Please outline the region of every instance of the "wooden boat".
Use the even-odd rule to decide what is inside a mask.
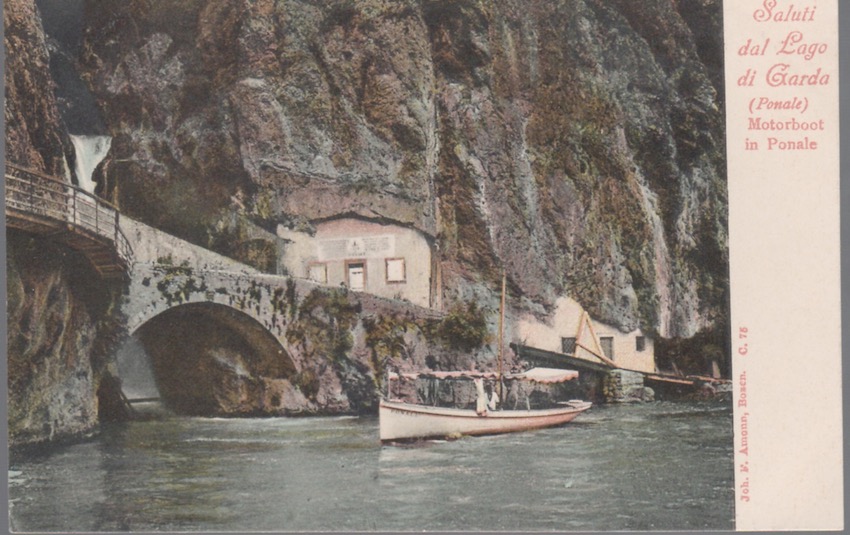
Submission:
[[[387,377],[387,399],[381,399],[379,406],[379,418],[380,438],[382,442],[428,438],[509,433],[555,426],[567,423],[591,407],[592,403],[578,400],[567,401],[554,408],[519,410],[495,410],[497,405],[503,405],[503,385],[505,380],[521,380],[542,383],[558,383],[578,378],[578,371],[546,368],[535,368],[522,373],[506,375],[502,373],[506,275],[503,271],[500,310],[498,368],[497,373],[460,371],[450,372],[437,371],[424,373],[389,373]],[[415,379],[424,376],[439,379],[471,379],[476,382],[477,400],[476,409],[449,408],[416,404],[390,399],[392,380]],[[498,386],[498,392],[488,396],[484,388],[484,380],[494,381]]]
[[[569,422],[591,407],[592,403],[578,400],[567,401],[554,408],[531,410],[491,410],[486,407],[486,401],[479,400],[477,409],[448,408],[415,404],[396,400],[382,399],[379,406],[380,438],[382,442],[410,440],[414,439],[455,437],[463,435],[484,435],[517,432],[561,425]],[[505,379],[531,380],[541,382],[558,382],[574,379],[579,374],[571,370],[555,370],[544,368],[536,368],[522,374],[504,375]],[[390,374],[400,378],[412,379],[421,375],[443,378],[464,378],[479,379],[492,378],[495,374],[468,372],[435,372],[427,374]]]

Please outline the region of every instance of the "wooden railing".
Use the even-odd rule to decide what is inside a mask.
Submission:
[[[79,234],[97,241],[107,240],[117,253],[118,259],[125,268],[131,264],[133,255],[132,249],[126,237],[120,229],[120,213],[113,205],[78,187],[50,176],[6,162],[5,174],[5,195],[7,218],[17,212],[31,215],[54,224],[57,229],[64,226]]]

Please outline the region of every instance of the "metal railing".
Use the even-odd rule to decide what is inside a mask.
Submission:
[[[10,209],[38,216],[60,223],[69,225],[78,231],[82,230],[84,234],[92,234],[110,241],[114,247],[122,263],[126,266],[131,265],[133,254],[132,249],[126,237],[120,229],[120,212],[113,205],[78,187],[47,175],[6,162],[5,179],[5,198],[7,213]]]

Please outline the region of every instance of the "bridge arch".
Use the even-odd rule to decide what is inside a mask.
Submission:
[[[214,302],[189,302],[166,308],[136,325],[131,333],[133,342],[141,345],[150,360],[150,367],[160,397],[170,409],[182,414],[199,415],[269,413],[280,403],[279,394],[273,393],[296,372],[295,363],[281,341],[255,317],[234,307]],[[119,357],[119,375],[122,367]],[[124,377],[125,384],[129,377]]]

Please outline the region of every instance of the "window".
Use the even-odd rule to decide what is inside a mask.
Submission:
[[[605,356],[612,360],[614,359],[614,347],[613,343],[614,339],[613,337],[606,337],[602,336],[604,337],[600,337],[600,344],[602,349]]]
[[[402,283],[406,282],[406,275],[405,262],[404,258],[388,258],[386,261],[386,283]]]
[[[561,350],[562,348],[562,353],[571,355],[575,354],[577,338],[573,337],[564,337],[561,339],[562,343]]]
[[[643,336],[637,336],[636,339],[636,351],[644,351],[645,349],[645,337]]]
[[[327,283],[327,265],[324,263],[311,263],[308,267],[308,279],[315,282],[325,284]]]
[[[366,286],[366,267],[364,261],[346,261],[346,282],[349,288],[353,290],[365,290]]]

